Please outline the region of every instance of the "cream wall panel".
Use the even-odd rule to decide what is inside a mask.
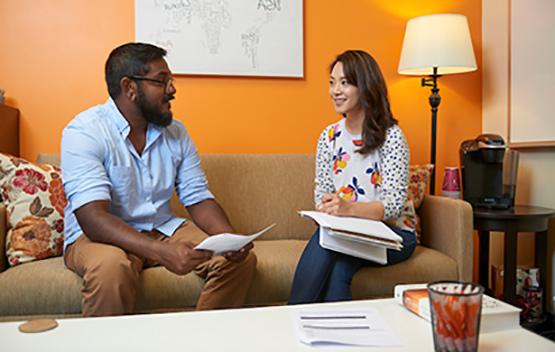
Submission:
[[[496,133],[501,135],[507,140],[507,127],[509,103],[509,37],[509,0],[484,0],[482,4],[483,16],[482,22],[483,58],[482,67],[483,105],[482,109],[483,115],[482,127],[484,132]],[[521,149],[516,201],[518,203],[555,208],[555,188],[552,180],[555,173],[555,148],[545,148],[536,150],[526,149]],[[555,311],[553,291],[555,293],[555,253],[553,249],[555,241],[555,220],[551,220],[548,243],[550,270],[547,274],[549,286],[545,295],[552,312]],[[518,265],[532,265],[534,261],[533,235],[520,235],[519,241]],[[491,240],[491,262],[495,264],[502,264],[503,250],[502,236],[494,234]]]

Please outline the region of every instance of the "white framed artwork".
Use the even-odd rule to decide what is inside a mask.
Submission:
[[[555,71],[552,66],[555,61],[555,0],[510,0],[510,80],[509,95],[510,99],[509,112],[509,145],[514,148],[539,147],[555,147],[555,101],[553,97],[553,89],[555,85]]]
[[[135,0],[135,41],[149,43],[162,47],[168,51],[167,60],[173,72],[179,74],[293,77],[303,77],[303,0]]]

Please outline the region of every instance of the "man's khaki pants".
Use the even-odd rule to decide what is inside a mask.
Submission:
[[[67,248],[64,258],[67,267],[83,278],[82,299],[82,316],[103,316],[129,314],[133,312],[136,294],[136,288],[143,268],[158,265],[114,246],[91,241],[83,234],[78,240]],[[237,263],[229,261],[221,256],[215,256],[210,260],[199,265],[194,269],[194,273],[205,280],[197,305],[198,310],[241,307],[245,300],[256,266],[256,256],[252,252],[242,261]],[[169,243],[184,240],[190,241],[196,245],[206,238],[206,234],[199,229],[191,222],[187,221],[169,238],[155,231],[142,234]]]

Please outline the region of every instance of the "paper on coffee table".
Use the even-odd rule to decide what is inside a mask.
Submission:
[[[352,309],[342,310],[322,310],[306,309],[290,312],[293,319],[297,336],[301,342],[309,345],[321,347],[337,345],[356,346],[372,346],[376,347],[397,346],[401,345],[399,338],[380,315],[378,311],[372,308],[357,310]]]
[[[212,251],[216,254],[220,254],[225,252],[236,251],[240,249],[270,229],[275,226],[275,223],[270,225],[262,230],[254,234],[250,235],[242,235],[226,233],[211,236],[206,239],[195,247],[195,249],[207,250]]]

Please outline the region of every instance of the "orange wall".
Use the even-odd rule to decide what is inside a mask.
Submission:
[[[479,67],[481,62],[481,0],[444,1],[430,0],[304,0],[304,35],[305,79],[255,78],[204,76],[178,76],[177,81],[177,98],[174,105],[174,115],[185,123],[201,153],[301,153],[314,151],[316,140],[323,127],[339,118],[335,113],[327,95],[328,76],[327,67],[335,55],[348,48],[364,49],[373,54],[380,64],[389,85],[393,110],[408,138],[412,155],[411,163],[423,163],[429,159],[430,117],[428,102],[429,89],[421,88],[419,78],[398,75],[396,71],[406,22],[410,17],[434,13],[462,13],[468,17]],[[111,48],[134,39],[133,0],[1,0],[0,5],[0,86],[7,91],[7,103],[21,110],[21,152],[24,157],[34,160],[38,152],[59,152],[61,130],[75,114],[95,104],[102,103],[107,96],[103,75],[103,65]],[[440,84],[442,103],[439,110],[438,131],[438,168],[458,164],[458,148],[462,140],[475,137],[481,130],[481,76],[479,72],[441,77]]]

